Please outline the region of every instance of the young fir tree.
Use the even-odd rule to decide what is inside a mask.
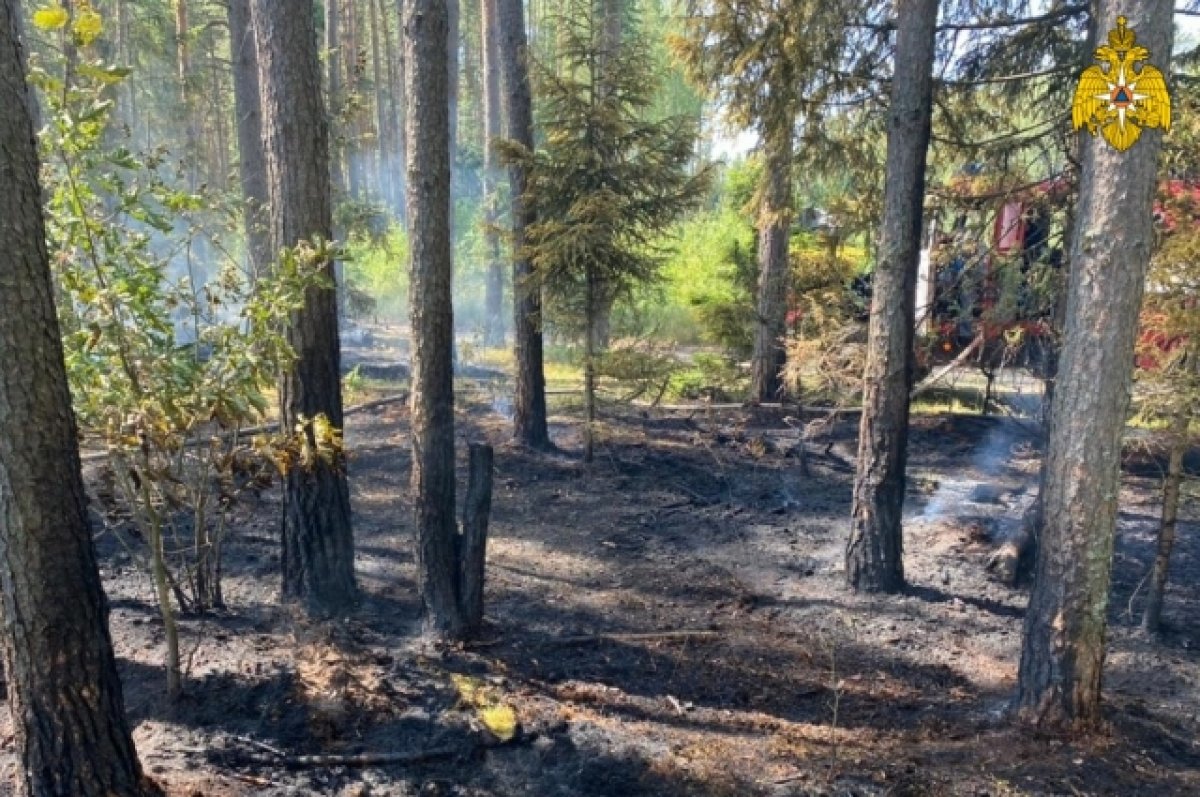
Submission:
[[[557,25],[560,31],[557,69],[539,68],[537,74],[545,140],[535,153],[509,142],[505,156],[527,166],[529,177],[524,198],[535,207],[537,221],[526,230],[525,250],[541,283],[566,317],[578,320],[585,349],[585,461],[592,457],[596,370],[595,333],[604,295],[614,296],[654,276],[661,258],[654,239],[701,198],[708,184],[709,171],[691,169],[695,131],[691,119],[646,120],[657,88],[648,48],[632,36],[616,41],[606,34],[604,10],[599,0],[569,0]]]

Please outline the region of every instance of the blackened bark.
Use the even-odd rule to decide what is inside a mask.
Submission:
[[[541,289],[528,259],[521,254],[525,240],[525,231],[535,220],[533,207],[523,199],[526,191],[527,176],[525,167],[513,163],[509,169],[513,232],[512,241],[514,256],[512,286],[514,310],[514,346],[516,365],[514,405],[514,436],[519,443],[536,448],[548,448],[550,444],[547,423],[541,318]],[[505,132],[506,138],[532,151],[534,145],[531,95],[528,66],[528,50],[522,0],[496,0]]]
[[[1176,413],[1171,423],[1168,467],[1163,486],[1163,506],[1155,559],[1148,587],[1147,598],[1142,619],[1143,630],[1153,633],[1160,630],[1163,603],[1168,579],[1171,558],[1176,538],[1179,505],[1184,469],[1184,459],[1189,443],[1188,431],[1192,414],[1184,409]]]
[[[447,101],[447,10],[444,0],[409,0],[403,24],[403,43],[407,64],[407,207],[411,266],[410,299],[412,338],[412,381],[411,414],[413,457],[411,480],[414,507],[419,586],[424,607],[427,631],[446,636],[459,636],[464,626],[458,599],[457,527],[455,514],[454,403],[452,380],[452,307],[451,284],[449,108]]]
[[[761,402],[777,401],[782,390],[781,373],[785,360],[783,341],[787,308],[787,291],[789,272],[789,241],[792,210],[792,193],[791,164],[793,152],[793,119],[787,117],[780,126],[767,140],[763,175],[764,185],[759,212],[757,261],[759,273],[753,354],[751,364],[751,400]]]
[[[484,610],[484,592],[487,538],[493,487],[493,449],[488,445],[472,443],[469,448],[469,472],[467,493],[464,501],[461,543],[459,553],[459,591],[461,608],[464,620],[464,636],[471,637],[477,634],[482,625]]]
[[[265,156],[269,191],[271,242],[275,251],[318,237],[329,240],[332,234],[328,131],[321,91],[321,77],[312,4],[307,0],[250,0],[257,47]],[[293,467],[284,480],[282,539],[283,599],[302,601],[310,611],[322,614],[347,609],[357,597],[353,566],[353,543],[348,485],[343,465],[320,460],[311,471]],[[304,308],[292,314],[286,338],[296,353],[296,364],[279,380],[282,430],[293,433],[302,416],[309,420],[323,413],[338,430],[343,426],[336,287],[310,287]],[[333,263],[325,263],[324,272],[333,281]]]
[[[265,161],[262,145],[261,105],[258,78],[258,64],[256,44],[250,22],[249,0],[228,0],[228,19],[233,66],[233,80],[239,156],[239,171],[244,203],[243,216],[251,274],[256,278],[267,273],[272,257],[267,206],[268,194]]]
[[[500,67],[496,0],[481,0],[482,44],[484,83],[483,89],[484,147],[483,181],[485,240],[485,249],[488,262],[485,304],[486,321],[485,330],[485,343],[489,346],[499,346],[504,344],[503,298],[504,278],[500,239],[497,227],[499,223],[499,164],[495,146],[501,135]]]
[[[883,226],[874,279],[874,292],[870,316],[864,392],[852,510],[852,526],[846,554],[847,581],[853,589],[868,592],[894,592],[904,588],[902,525],[913,348],[913,319],[920,244],[926,159],[931,127],[932,80],[938,0],[896,0],[897,27],[895,67],[889,117]]]
[[[125,715],[108,625],[108,613],[95,558],[58,322],[55,313],[38,178],[38,162],[20,42],[17,0],[0,0],[0,186],[0,378],[0,615],[3,619],[4,666],[21,765],[18,787],[28,797],[139,797],[157,792],[143,777]]]
[[[1141,140],[1129,151],[1119,154],[1100,139],[1081,134],[1082,188],[1072,233],[1066,322],[1048,441],[1042,529],[1033,588],[1027,612],[1016,703],[1021,720],[1045,726],[1095,726],[1101,718],[1100,703],[1122,436],[1128,408],[1134,343],[1140,304],[1153,240],[1152,209],[1161,132],[1144,130]],[[1152,0],[1100,0],[1096,16],[1099,31],[1114,29],[1118,14],[1126,15],[1139,40],[1163,64],[1169,59],[1172,28],[1172,6]]]

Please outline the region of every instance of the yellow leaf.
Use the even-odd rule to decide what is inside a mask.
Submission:
[[[103,32],[103,24],[101,16],[88,6],[79,10],[74,22],[73,29],[76,36],[80,43],[84,45],[92,43]]]
[[[60,6],[46,6],[35,11],[32,17],[33,24],[40,29],[45,30],[56,30],[62,28],[68,21],[69,15],[66,9]]]
[[[478,713],[481,721],[496,738],[502,742],[512,741],[516,733],[517,719],[514,709],[507,705],[500,704],[480,709]]]

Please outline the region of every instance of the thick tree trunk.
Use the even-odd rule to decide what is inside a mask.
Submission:
[[[789,273],[789,242],[792,202],[791,164],[793,153],[793,119],[788,117],[768,136],[763,174],[764,186],[759,214],[758,257],[758,290],[751,378],[751,400],[762,402],[777,401],[782,390],[781,373],[785,360],[783,341],[787,308],[787,289]]]
[[[452,309],[451,282],[449,108],[447,97],[447,10],[444,0],[409,0],[403,25],[403,41],[408,67],[408,106],[406,134],[408,140],[407,197],[411,267],[410,304],[412,335],[412,395],[411,400],[413,460],[411,479],[414,505],[418,575],[427,631],[444,636],[458,636],[465,628],[458,597],[457,528],[455,514],[454,400],[452,380]]]
[[[896,0],[896,60],[889,119],[883,225],[870,315],[864,393],[853,498],[851,531],[846,554],[847,581],[853,589],[868,592],[896,592],[904,587],[902,544],[902,513],[906,482],[907,439],[913,363],[913,319],[922,222],[925,168],[931,124],[932,82],[938,0]]]
[[[1142,628],[1149,632],[1154,633],[1160,630],[1162,609],[1176,534],[1185,456],[1189,442],[1188,432],[1192,417],[1192,412],[1181,410],[1172,419],[1170,434],[1170,448],[1167,473],[1164,480],[1162,514],[1155,559],[1149,583],[1146,602],[1142,619]]]
[[[1105,652],[1106,618],[1118,493],[1121,440],[1128,408],[1133,349],[1140,303],[1153,240],[1152,209],[1161,132],[1146,131],[1132,150],[1119,154],[1101,140],[1081,134],[1082,176],[1080,198],[1071,241],[1071,266],[1065,335],[1053,405],[1043,501],[1044,519],[1033,588],[1026,617],[1017,699],[1019,715],[1025,722],[1053,726],[1094,726],[1100,719],[1101,684]],[[1100,30],[1114,29],[1118,13],[1126,15],[1141,44],[1164,64],[1170,54],[1172,6],[1149,0],[1101,0],[1096,18]]]
[[[523,444],[535,448],[546,448],[550,446],[547,424],[541,319],[541,288],[528,259],[522,255],[526,229],[535,221],[532,208],[524,199],[528,174],[523,167],[513,164],[509,169],[513,232],[512,241],[514,256],[512,286],[514,310],[514,345],[516,365],[514,408],[515,439]],[[533,151],[532,107],[528,67],[528,53],[522,0],[496,0],[505,130],[505,137]]]
[[[248,256],[252,276],[256,278],[267,273],[272,259],[269,224],[267,176],[262,141],[261,104],[258,79],[258,61],[254,33],[250,25],[250,0],[228,0],[228,15],[233,63],[233,80],[239,154],[239,175],[245,204],[243,214]]]
[[[501,244],[498,228],[500,217],[499,198],[500,166],[495,146],[501,135],[500,67],[496,0],[481,0],[482,45],[484,84],[483,92],[484,144],[483,182],[485,237],[485,250],[488,262],[485,304],[485,343],[489,346],[501,346],[504,342],[503,298],[504,278]]]
[[[251,0],[252,20],[258,53],[264,148],[268,181],[272,248],[277,251],[317,236],[329,241],[332,227],[327,123],[322,100],[316,31],[309,0]],[[330,464],[320,459],[313,469],[291,468],[284,481],[284,514],[282,526],[283,599],[303,601],[309,610],[321,614],[347,609],[357,597],[353,566],[353,543],[348,485],[343,463]],[[310,420],[323,413],[338,430],[343,426],[336,288],[310,288],[304,308],[294,313],[286,335],[297,356],[295,364],[280,380],[281,423],[285,433],[293,433],[302,417]],[[333,263],[326,263],[324,272],[333,280]]]
[[[54,306],[38,179],[38,162],[20,39],[17,0],[0,0],[0,185],[0,364],[0,574],[0,615],[3,621],[4,668],[21,765],[17,788],[28,797],[140,797],[158,791],[142,775],[127,722],[108,626],[108,613],[94,551],[58,323]]]

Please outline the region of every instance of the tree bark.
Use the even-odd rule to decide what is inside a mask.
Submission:
[[[401,90],[398,66],[399,57],[396,52],[395,41],[392,34],[391,19],[383,0],[376,0],[383,33],[387,88],[388,161],[391,170],[389,184],[391,193],[388,199],[389,206],[397,218],[403,219],[405,198],[404,177],[405,164],[403,139],[404,135],[397,94]]]
[[[1160,630],[1162,610],[1172,554],[1176,538],[1179,505],[1184,469],[1183,464],[1189,441],[1188,433],[1192,413],[1182,409],[1176,414],[1171,423],[1168,467],[1163,487],[1163,507],[1156,554],[1150,579],[1142,621],[1143,629],[1154,634]]]
[[[464,636],[471,637],[477,634],[482,625],[484,610],[484,592],[487,538],[493,487],[493,449],[488,445],[472,443],[469,448],[469,475],[467,492],[464,502],[461,544],[459,552],[459,589],[461,608],[464,620]]]
[[[381,19],[376,0],[368,0],[370,28],[372,76],[376,123],[376,150],[378,169],[377,178],[380,200],[386,205],[390,205],[394,168],[391,161],[390,130],[388,123],[388,114],[384,91],[385,68],[382,60],[380,31]]]
[[[751,379],[751,399],[760,402],[777,401],[782,390],[781,372],[785,362],[783,340],[787,307],[787,290],[790,268],[788,252],[792,211],[792,193],[793,119],[788,115],[767,138],[763,175],[764,187],[759,214],[758,257],[758,291]]]
[[[1119,154],[1101,140],[1081,134],[1082,177],[1079,203],[1072,234],[1067,314],[1048,443],[1042,529],[1034,583],[1026,618],[1017,697],[1018,716],[1028,723],[1047,726],[1095,726],[1101,718],[1100,701],[1105,650],[1106,618],[1118,494],[1121,441],[1128,408],[1133,352],[1139,309],[1153,241],[1152,210],[1161,132],[1145,131],[1133,149]],[[1114,29],[1118,13],[1126,15],[1141,44],[1164,63],[1170,58],[1172,6],[1149,0],[1100,0],[1096,16],[1099,31]]]
[[[846,553],[847,582],[853,589],[866,592],[897,592],[904,587],[902,524],[910,396],[913,371],[913,319],[921,233],[926,159],[931,126],[932,82],[938,0],[896,0],[896,61],[889,118],[883,224],[869,324],[863,403],[853,497],[851,530]]]
[[[143,776],[128,726],[108,626],[108,612],[95,557],[58,322],[55,312],[38,177],[38,161],[20,37],[17,0],[0,0],[0,185],[0,345],[0,553],[0,616],[3,620],[4,671],[8,676],[9,700],[21,763],[18,790],[29,797],[140,797],[158,792]]]
[[[343,103],[342,62],[340,31],[341,0],[324,0],[324,47],[326,55],[326,83],[330,131],[330,152],[331,190],[338,199],[346,194],[346,180],[343,155],[344,149],[341,139],[341,119],[340,115]]]
[[[184,117],[186,170],[188,177],[189,190],[195,191],[199,181],[199,137],[190,87],[191,71],[191,64],[189,40],[189,21],[187,0],[174,0],[173,6],[175,25],[176,53],[176,73],[181,111]]]
[[[329,241],[332,225],[327,123],[322,98],[316,32],[309,0],[252,0],[251,7],[258,55],[265,159],[268,182],[272,248],[276,251],[318,237]],[[348,486],[343,464],[319,460],[311,470],[292,468],[284,479],[282,538],[283,599],[301,601],[310,612],[321,614],[346,610],[357,598],[353,566],[353,540]],[[280,380],[281,425],[286,434],[296,430],[301,418],[312,419],[323,413],[338,430],[343,426],[336,287],[310,287],[303,308],[292,315],[286,336],[297,357],[293,366]],[[323,264],[328,279],[334,280],[333,262]]]
[[[460,636],[464,627],[458,597],[457,527],[455,514],[454,401],[452,378],[452,309],[451,282],[449,108],[447,101],[447,9],[444,0],[409,0],[403,25],[403,41],[408,67],[406,136],[408,140],[407,205],[411,265],[410,302],[412,337],[412,395],[411,400],[413,461],[411,479],[414,507],[419,587],[425,610],[426,630],[439,636]]]
[[[547,423],[541,318],[541,289],[529,260],[523,253],[526,229],[535,221],[533,208],[523,199],[526,189],[527,175],[524,167],[514,164],[509,167],[511,203],[513,262],[514,346],[516,365],[514,405],[514,437],[519,442],[532,448],[549,448],[550,444]],[[534,146],[532,108],[528,66],[528,51],[522,0],[496,0],[501,80],[506,138],[532,151]]]
[[[482,46],[484,85],[483,90],[484,122],[483,189],[484,200],[485,248],[488,261],[485,303],[486,320],[485,331],[485,343],[489,346],[502,346],[505,338],[503,312],[504,275],[498,226],[500,219],[499,196],[499,160],[494,146],[501,137],[500,60],[497,21],[497,0],[481,0]]]
[[[261,105],[258,78],[258,62],[254,33],[250,25],[250,0],[229,0],[227,17],[230,30],[231,52],[233,60],[233,81],[239,155],[239,172],[244,201],[243,218],[252,279],[264,275],[270,267],[272,257],[269,226],[267,177],[262,141]]]

